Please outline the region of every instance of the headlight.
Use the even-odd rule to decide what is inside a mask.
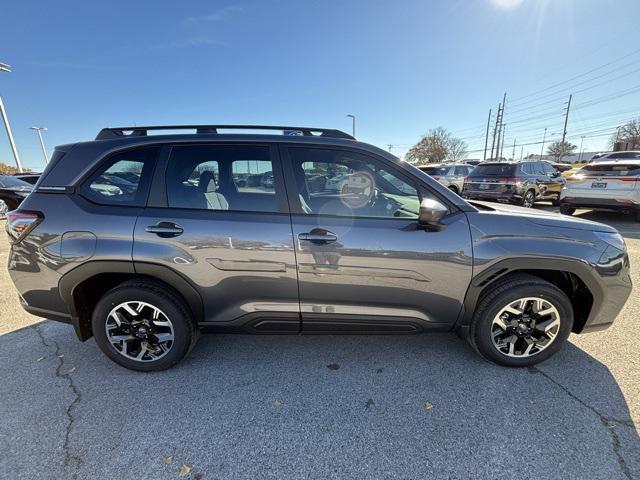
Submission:
[[[596,237],[608,244],[620,250],[625,251],[626,247],[623,237],[619,233],[601,232],[596,231],[593,232]]]

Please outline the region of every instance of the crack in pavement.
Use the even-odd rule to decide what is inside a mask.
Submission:
[[[528,369],[535,373],[539,373],[544,377],[564,391],[567,395],[598,416],[603,425],[611,435],[613,446],[613,450],[616,455],[618,463],[623,473],[629,480],[634,480],[631,472],[621,451],[621,443],[620,438],[615,430],[616,425],[636,428],[632,420],[621,420],[608,417],[601,413],[594,407],[590,405],[570,391],[567,387],[557,381],[537,366],[533,366]]]
[[[47,342],[40,328],[36,325],[31,327],[37,334],[44,346],[48,348],[54,347],[56,356],[58,363],[55,373],[56,377],[66,380],[70,389],[74,395],[72,402],[67,406],[66,415],[68,420],[66,428],[63,445],[64,459],[64,466],[74,468],[75,471],[82,465],[82,459],[78,456],[72,454],[70,448],[70,436],[74,425],[75,419],[73,415],[73,411],[78,402],[82,399],[82,395],[74,382],[70,372],[62,373],[62,369],[64,365],[64,357],[61,353],[59,345],[55,340],[51,340],[51,344]],[[77,473],[73,472],[73,478],[77,478]]]

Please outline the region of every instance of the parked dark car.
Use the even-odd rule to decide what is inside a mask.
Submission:
[[[4,217],[7,211],[15,210],[21,203],[33,190],[33,185],[11,175],[0,175],[0,216]]]
[[[505,203],[517,204],[528,208],[532,207],[536,201],[545,200],[550,200],[557,205],[565,181],[560,172],[554,168],[547,161],[538,161],[528,162],[488,162],[478,165],[465,180],[462,196],[468,199],[490,200]]]
[[[216,126],[186,127],[198,133],[147,136],[147,132],[168,127],[126,127],[101,130],[96,140],[57,147],[37,187],[16,212],[9,213],[6,228],[10,239],[9,270],[23,306],[29,313],[71,324],[82,341],[93,336],[105,355],[124,367],[144,371],[165,369],[179,362],[193,347],[201,331],[306,334],[347,333],[410,333],[454,330],[485,358],[502,365],[521,367],[536,364],[557,352],[571,332],[579,333],[604,329],[613,322],[631,292],[628,257],[623,239],[615,229],[599,223],[511,206],[466,201],[416,168],[386,152],[336,130],[293,127],[250,127],[267,131],[298,131],[301,135],[218,134]],[[273,172],[273,189],[240,187],[234,181],[250,161],[252,171]],[[521,166],[508,164],[481,167],[482,178],[515,178]],[[310,190],[308,179],[331,178],[338,172],[346,176],[338,192],[317,181]],[[120,172],[139,172],[130,189],[115,179]],[[245,184],[256,183],[250,175]]]

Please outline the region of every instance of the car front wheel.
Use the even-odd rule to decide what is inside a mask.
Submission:
[[[556,286],[537,277],[526,275],[514,275],[499,284],[481,298],[473,317],[469,341],[483,357],[497,364],[513,367],[531,366],[547,359],[557,352],[570,334],[573,324],[573,308],[567,296]]]
[[[198,331],[187,306],[176,294],[161,285],[145,281],[129,281],[107,292],[97,303],[92,316],[92,329],[98,346],[113,361],[126,368],[139,371],[155,371],[167,369],[178,363],[188,352],[197,341]]]

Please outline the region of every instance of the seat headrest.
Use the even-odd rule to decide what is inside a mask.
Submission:
[[[217,187],[214,172],[207,170],[200,173],[199,181],[198,185],[201,191],[205,192],[211,192],[216,191]]]

